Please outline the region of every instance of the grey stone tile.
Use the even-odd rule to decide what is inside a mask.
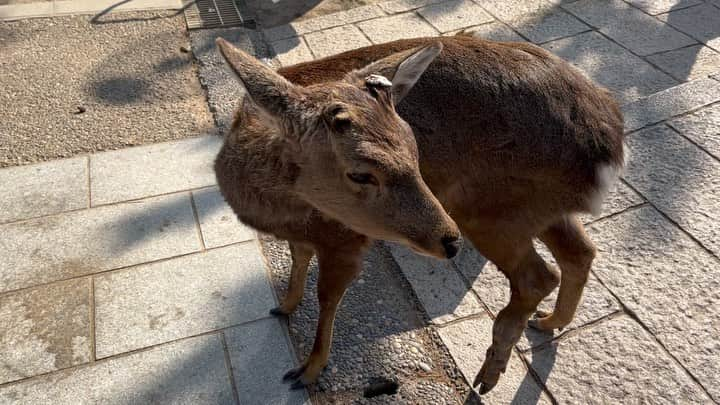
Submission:
[[[91,190],[91,204],[96,205],[117,202],[212,185],[216,182],[213,167],[214,160],[222,144],[222,138],[212,135],[184,140],[101,153],[90,156]]]
[[[467,28],[464,31],[482,39],[505,42],[525,42],[527,41],[510,28],[504,24],[498,21],[473,27]],[[444,35],[453,35],[458,32],[453,32]]]
[[[627,307],[633,311],[639,318],[673,355],[700,381],[716,400],[720,399],[720,388],[716,383],[720,377],[720,348],[717,335],[720,325],[717,315],[720,310],[720,296],[716,293],[720,288],[720,268],[718,261],[653,209],[648,207],[626,213],[591,226],[590,233],[600,242],[596,273]]]
[[[418,255],[403,246],[392,243],[388,243],[391,252],[406,278],[412,286],[414,291],[433,323],[441,324],[457,318],[478,313],[483,311],[482,307],[465,285],[450,261],[443,261]]]
[[[623,177],[659,209],[708,248],[716,254],[720,254],[720,181],[720,163],[687,140],[665,126],[645,130],[630,136],[629,144],[634,154]]]
[[[90,279],[80,279],[62,282],[0,296],[0,384],[72,366],[90,361],[92,356],[91,346],[92,342],[90,323]]]
[[[308,34],[305,36],[305,40],[315,56],[319,58],[325,57],[362,47],[371,45],[370,41],[362,34],[358,28],[353,25],[347,25]]]
[[[0,20],[11,21],[27,18],[51,16],[53,13],[53,4],[50,2],[33,2],[35,3],[4,5],[0,6]]]
[[[467,250],[463,256],[459,256],[456,264],[465,277],[472,283],[473,289],[493,314],[497,314],[510,301],[510,285],[508,280],[493,263],[486,260],[466,241],[467,246],[462,250]],[[619,305],[607,290],[591,275],[585,288],[582,301],[572,322],[563,331],[543,332],[528,327],[517,345],[522,351],[542,344],[553,339],[558,334],[581,327],[621,309]],[[541,302],[537,308],[549,312],[553,310],[557,296],[557,288]],[[538,251],[547,262],[553,265],[557,265],[550,252],[539,241],[534,244]]]
[[[96,323],[96,349],[98,358],[104,357],[258,319],[267,316],[269,309],[277,305],[269,283],[265,266],[258,247],[254,242],[240,245],[235,245],[101,275],[95,277]]]
[[[225,335],[240,403],[261,405],[273,403],[292,404],[299,404],[310,403],[304,390],[289,390],[287,385],[281,380],[284,373],[297,365],[288,343],[289,339],[276,317],[253,322],[226,330]]]
[[[391,14],[403,12],[408,11],[422,7],[432,4],[440,3],[447,0],[394,0],[390,1],[386,1],[377,5],[386,12]]]
[[[649,56],[647,59],[680,81],[694,80],[708,75],[720,71],[720,53],[701,45],[695,45],[675,50]]]
[[[655,15],[668,12],[675,9],[684,8],[700,4],[702,4],[703,0],[626,0],[627,2],[651,15]]]
[[[622,211],[628,208],[641,204],[645,201],[640,195],[631,189],[628,185],[621,181],[618,181],[610,191],[603,204],[601,212],[597,217],[594,217],[590,214],[583,214],[579,217],[584,224]]]
[[[416,14],[412,13],[406,13],[383,18],[376,19],[359,23],[357,25],[370,39],[374,44],[382,43],[400,39],[417,37],[434,36],[439,35],[436,30]]]
[[[554,41],[543,45],[544,48],[556,54],[582,70],[591,78],[612,91],[621,102],[628,102],[668,88],[678,84],[675,80],[666,74],[658,70],[645,61],[604,37],[596,32],[589,32],[572,37]]]
[[[437,329],[439,335],[467,382],[471,385],[485,358],[486,352],[492,341],[492,331],[493,321],[486,314],[479,317],[465,320]],[[489,393],[482,397],[483,403],[494,404],[551,404],[550,400],[538,385],[521,360],[513,353],[506,371],[502,376],[496,387]]]
[[[240,222],[237,218],[237,216],[225,201],[222,195],[216,187],[192,192],[199,219],[201,231],[204,243],[207,248],[217,247],[239,242],[251,240],[256,238],[256,234],[254,230]]]
[[[643,329],[628,317],[624,316],[601,323],[592,328],[581,331],[529,355],[532,367],[559,403],[583,403],[598,404],[623,403],[708,403],[709,399],[701,390]]]
[[[482,9],[482,8],[468,0],[453,0],[445,2],[431,5],[419,9],[418,13],[424,18],[440,32],[446,32],[484,23],[492,22],[495,19]]]
[[[181,0],[135,0],[131,2],[118,4],[117,0],[67,0],[61,1],[54,1],[54,15],[74,14],[96,13],[110,8],[113,12],[123,11],[161,9],[162,10],[183,8]]]
[[[540,43],[575,34],[591,28],[561,9],[543,0],[533,0],[518,2],[510,2],[502,0],[487,0],[479,3],[495,17],[506,23],[527,38],[536,43]]]
[[[265,36],[268,41],[274,42],[278,40],[306,34],[312,32],[362,21],[386,15],[379,7],[372,5],[368,5],[349,9],[341,12],[328,14],[322,16],[272,28],[264,31]]]
[[[291,38],[283,39],[271,43],[271,47],[280,65],[284,67],[308,61],[313,60],[313,56],[302,37],[293,37]]]
[[[583,0],[562,6],[601,32],[637,54],[642,56],[683,47],[695,43],[693,39],[622,1],[618,0]]]
[[[658,16],[659,19],[704,43],[717,51],[720,51],[720,9],[709,4],[704,4],[698,6],[675,11]]]
[[[0,292],[84,275],[197,251],[201,248],[189,195],[181,194],[143,200],[135,202],[67,213],[0,226],[0,251],[14,253],[10,255],[0,255]]]
[[[89,205],[87,162],[87,157],[60,160],[28,166],[13,167],[0,170],[0,182],[3,186],[3,194],[0,198],[0,223],[57,213],[75,209],[85,208]]]
[[[678,118],[668,122],[668,124],[699,145],[716,158],[720,160],[720,103],[700,110],[695,112]]]
[[[706,78],[692,81],[676,86],[622,106],[625,122],[625,131],[630,132],[686,112],[720,100],[720,82]]]
[[[180,341],[81,367],[47,375],[34,379],[0,388],[0,403],[27,404],[142,404],[154,403],[161,404],[234,404],[230,380],[226,366],[222,344],[218,335],[208,335]]]

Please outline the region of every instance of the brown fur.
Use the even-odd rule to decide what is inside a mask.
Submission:
[[[539,302],[557,286],[560,275],[537,255],[531,243],[534,237],[542,238],[557,259],[562,271],[562,283],[555,310],[534,322],[541,329],[564,327],[573,319],[595,251],[574,214],[587,211],[600,184],[598,168],[604,165],[621,168],[623,161],[623,123],[619,108],[607,91],[596,86],[568,64],[538,47],[529,44],[490,42],[463,35],[451,37],[402,40],[355,50],[278,70],[293,86],[275,76],[276,88],[292,87],[292,100],[279,116],[251,87],[253,79],[224,52],[256,101],[244,100],[215,164],[221,192],[243,222],[290,242],[294,262],[288,296],[276,313],[290,314],[301,300],[308,260],[314,250],[320,261],[320,318],[314,351],[302,368],[287,374],[305,384],[314,380],[327,362],[335,310],[345,290],[361,268],[361,256],[372,237],[400,241],[427,255],[443,256],[445,243],[439,240],[455,237],[458,229],[511,280],[511,303],[497,315],[491,346],[476,380],[484,393],[494,386],[506,365],[513,347]],[[422,48],[441,42],[442,50],[399,104],[396,115],[391,101],[396,93],[365,87],[362,78],[371,72],[394,78],[398,65]],[[343,174],[370,156],[382,187],[352,187]],[[353,132],[338,134],[332,129],[352,121]]]

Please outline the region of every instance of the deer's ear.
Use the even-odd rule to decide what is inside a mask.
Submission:
[[[222,55],[243,84],[253,102],[272,115],[279,116],[284,116],[292,112],[296,103],[302,96],[301,90],[267,66],[222,38],[217,38],[216,43]]]
[[[357,80],[363,80],[367,77],[375,74],[391,78],[392,86],[391,90],[394,104],[397,105],[409,92],[434,59],[439,55],[443,47],[442,42],[436,42],[428,46],[421,48],[415,48],[393,54],[377,61],[359,70],[350,73]]]

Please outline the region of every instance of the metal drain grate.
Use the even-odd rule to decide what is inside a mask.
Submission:
[[[255,22],[248,14],[247,9],[240,0],[194,0],[185,2],[185,16],[188,29],[217,28],[233,27],[242,26],[250,28],[255,28]]]

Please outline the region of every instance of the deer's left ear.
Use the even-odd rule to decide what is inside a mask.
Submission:
[[[391,92],[394,104],[397,105],[409,92],[434,59],[438,56],[443,47],[442,42],[436,42],[431,45],[421,48],[415,48],[390,55],[350,74],[356,79],[365,80],[366,77],[376,74],[386,77],[391,78],[392,86]]]

